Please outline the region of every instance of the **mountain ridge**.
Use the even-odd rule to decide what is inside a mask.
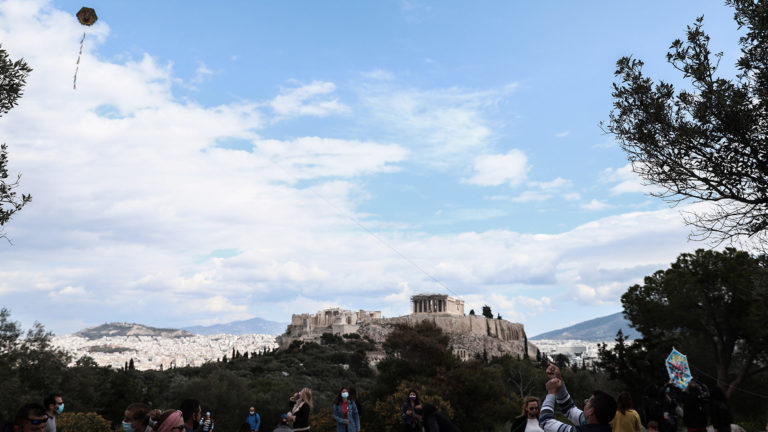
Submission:
[[[206,326],[194,326],[184,327],[183,330],[197,334],[205,335],[220,334],[224,333],[237,335],[244,334],[272,334],[277,335],[283,333],[289,324],[267,320],[257,317],[246,320],[234,321],[229,323],[217,324]]]
[[[624,318],[622,311],[614,314],[592,319],[575,324],[571,326],[546,332],[530,338],[530,340],[558,340],[575,339],[594,342],[610,341],[614,340],[619,329],[621,329],[625,337],[629,339],[637,339],[643,336],[638,331],[630,327],[630,322]]]
[[[180,338],[194,336],[189,332],[179,329],[157,328],[141,324],[121,322],[113,322],[103,324],[78,331],[74,335],[86,338],[92,340],[110,336],[153,336],[173,338]]]

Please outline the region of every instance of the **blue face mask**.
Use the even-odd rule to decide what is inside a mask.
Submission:
[[[64,410],[64,403],[63,403],[58,406],[57,411],[59,414],[63,412]]]
[[[134,430],[131,424],[124,421],[122,423],[123,430],[126,432],[134,432]]]
[[[342,392],[341,395],[342,398],[348,398],[349,394],[348,392]]]

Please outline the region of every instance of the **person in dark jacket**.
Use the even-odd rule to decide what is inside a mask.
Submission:
[[[421,404],[416,390],[412,389],[409,393],[408,399],[403,403],[401,411],[401,417],[403,421],[403,430],[407,432],[416,431],[420,429],[419,418],[414,415],[415,407]]]
[[[724,393],[719,387],[715,386],[711,391],[711,418],[713,427],[715,432],[731,432],[731,424],[733,420],[730,408],[728,407]]]
[[[522,414],[515,419],[511,427],[510,432],[543,432],[539,424],[539,414],[540,410],[539,405],[539,398],[532,396],[527,396],[524,400],[522,410],[523,410]]]
[[[312,393],[310,389],[305,387],[300,391],[296,393],[290,398],[289,405],[291,409],[287,415],[289,422],[292,422],[293,427],[293,431],[307,431],[310,429],[309,416],[312,405]]]
[[[706,398],[708,394],[708,390],[694,381],[691,381],[684,391],[678,396],[678,400],[683,403],[683,422],[687,428],[687,432],[706,432],[707,423]]]
[[[423,404],[416,407],[414,411],[415,415],[421,418],[422,423],[424,427],[424,432],[460,432],[460,429],[453,424],[448,418],[439,412],[437,410],[435,406],[428,404]]]

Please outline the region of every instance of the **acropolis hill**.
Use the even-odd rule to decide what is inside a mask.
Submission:
[[[380,311],[354,311],[335,308],[321,310],[314,314],[294,314],[286,332],[277,339],[281,349],[285,349],[295,341],[319,341],[324,332],[339,335],[354,333],[371,339],[380,346],[396,324],[412,324],[422,321],[431,321],[444,331],[450,338],[450,344],[454,354],[465,360],[478,356],[499,357],[506,354],[523,357],[527,340],[523,325],[500,319],[490,319],[483,316],[464,314],[464,301],[441,294],[419,294],[411,297],[411,314],[392,318],[383,318]],[[384,356],[382,352],[369,353],[369,360],[375,362]],[[528,354],[535,355],[537,347],[528,342]]]

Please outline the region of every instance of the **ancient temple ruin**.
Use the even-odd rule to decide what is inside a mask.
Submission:
[[[412,314],[420,314],[424,313],[435,314],[435,313],[456,315],[464,316],[464,301],[462,300],[453,298],[443,294],[419,294],[411,297],[412,309]]]

